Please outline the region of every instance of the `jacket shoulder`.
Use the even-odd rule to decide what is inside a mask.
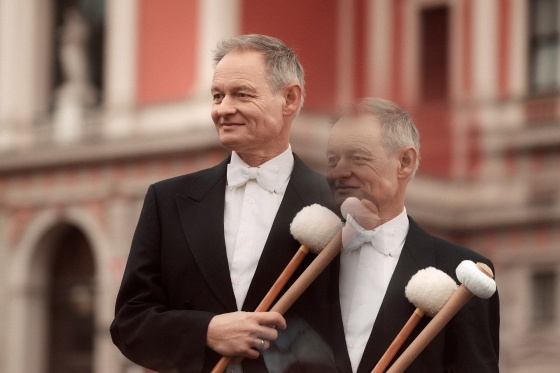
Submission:
[[[296,189],[302,201],[306,201],[309,196],[314,196],[319,199],[316,201],[336,213],[338,210],[336,207],[325,175],[315,171],[308,166],[294,153],[294,168],[290,180]]]
[[[183,194],[198,188],[198,186],[203,185],[207,187],[216,183],[223,177],[225,176],[230,157],[227,157],[218,165],[191,173],[173,177],[156,182],[152,186],[157,194],[164,193],[176,193]]]
[[[433,235],[422,229],[415,221],[410,218],[410,225],[411,229],[417,230],[431,240],[434,250],[435,257],[438,268],[443,270],[447,268],[447,272],[454,273],[457,266],[464,260],[470,260],[474,262],[482,262],[488,265],[493,269],[492,263],[490,260],[474,250]]]

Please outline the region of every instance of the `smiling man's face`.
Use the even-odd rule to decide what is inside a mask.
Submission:
[[[290,126],[285,123],[282,109],[285,104],[281,91],[273,92],[268,82],[264,57],[261,52],[251,50],[242,52],[234,51],[227,53],[217,65],[214,74],[211,91],[213,96],[213,103],[211,115],[223,145],[240,154],[242,158],[244,154],[264,153],[279,154],[288,147]]]
[[[367,199],[376,205],[381,215],[385,212],[389,214],[398,209],[399,201],[398,161],[393,155],[389,157],[382,142],[381,126],[377,117],[372,114],[345,115],[333,126],[328,140],[327,153],[328,165],[327,176],[335,202],[339,207],[347,197],[355,197],[359,199]]]

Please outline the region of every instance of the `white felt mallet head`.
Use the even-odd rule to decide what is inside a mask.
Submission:
[[[441,309],[456,290],[458,286],[452,278],[444,272],[433,267],[428,267],[417,272],[410,280],[405,288],[405,296],[411,303],[425,312],[428,316],[433,317]]]
[[[465,260],[460,263],[456,270],[456,274],[459,281],[469,289],[472,294],[483,299],[488,299],[496,292],[496,284],[493,278],[493,274],[490,268],[485,263],[475,263],[469,260]]]
[[[405,288],[405,297],[417,308],[403,327],[371,372],[372,373],[383,373],[398,351],[410,335],[424,314],[434,317],[456,291],[458,286],[452,278],[444,272],[433,267],[430,267],[420,270],[412,276]]]
[[[333,212],[327,208],[317,204],[313,204],[302,209],[294,218],[290,226],[290,231],[292,235],[300,244],[304,245],[316,254],[324,248],[338,230],[342,227],[342,223],[339,217]]]

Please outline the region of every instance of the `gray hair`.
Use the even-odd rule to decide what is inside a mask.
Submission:
[[[372,114],[378,118],[381,124],[382,142],[386,151],[389,156],[405,146],[411,146],[415,149],[417,154],[416,163],[413,171],[410,176],[409,181],[413,179],[416,172],[419,166],[420,158],[420,136],[418,131],[410,116],[400,107],[391,101],[372,97],[362,99],[344,112],[343,115],[350,114],[360,114],[367,113]]]
[[[226,54],[232,51],[246,51],[253,50],[262,52],[266,65],[267,79],[273,92],[277,92],[280,89],[291,83],[298,83],[301,87],[302,91],[302,95],[299,107],[295,113],[294,118],[297,117],[303,105],[305,93],[304,86],[305,82],[304,77],[304,70],[296,54],[280,40],[273,37],[257,34],[251,34],[237,36],[220,41],[213,52],[214,68]]]

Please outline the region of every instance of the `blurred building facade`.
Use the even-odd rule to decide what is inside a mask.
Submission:
[[[500,370],[507,373],[557,372],[560,361],[560,286],[560,77],[560,0],[226,0],[0,0],[0,300],[0,373],[94,373],[143,371],[126,360],[112,344],[108,330],[114,311],[114,302],[143,198],[149,183],[215,165],[228,153],[218,142],[210,117],[211,48],[222,38],[245,33],[262,33],[278,37],[297,50],[306,70],[307,94],[305,107],[293,130],[292,147],[310,166],[324,172],[324,151],[330,116],[338,108],[359,97],[376,96],[396,101],[410,112],[421,132],[422,158],[419,174],[410,185],[406,204],[409,214],[430,231],[480,252],[495,262],[502,312]]]

